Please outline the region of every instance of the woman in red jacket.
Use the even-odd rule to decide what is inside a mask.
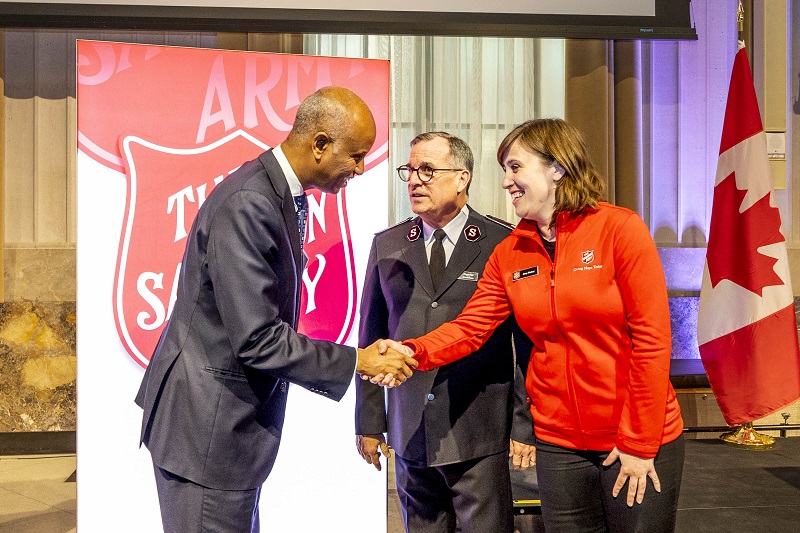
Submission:
[[[438,367],[473,352],[512,313],[534,344],[526,380],[537,440],[535,459],[546,531],[673,531],[684,456],[681,415],[669,378],[671,339],[666,285],[657,250],[644,222],[632,211],[602,202],[603,182],[591,165],[579,131],[560,119],[542,119],[525,122],[510,133],[498,148],[498,160],[505,172],[502,186],[510,193],[516,214],[522,219],[510,236],[498,245],[487,264],[475,294],[457,319],[422,337],[403,343],[412,348],[422,370]]]

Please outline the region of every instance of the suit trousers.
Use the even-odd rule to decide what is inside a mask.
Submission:
[[[154,465],[156,483],[164,533],[203,533],[207,532],[242,533],[258,533],[260,529],[258,508],[260,488],[245,490],[221,490],[204,487]]]
[[[612,489],[619,474],[621,465],[619,460],[607,468],[601,465],[610,452],[571,450],[536,440],[536,464],[543,522],[548,533],[632,533],[636,532],[665,533],[674,531],[684,458],[684,440],[682,435],[675,440],[661,446],[654,463],[661,486],[661,492],[656,492],[651,479],[647,477],[646,490],[641,504],[635,503],[629,508],[626,501],[628,486],[627,481],[617,498],[612,497]]]
[[[407,533],[454,533],[457,525],[461,533],[513,533],[513,507],[507,451],[488,456],[441,466],[428,466],[396,456],[395,463],[396,484]]]

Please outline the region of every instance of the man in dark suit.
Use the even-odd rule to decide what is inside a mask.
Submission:
[[[310,339],[296,332],[301,290],[300,282],[305,260],[301,247],[306,208],[304,190],[311,188],[336,194],[350,179],[364,172],[363,160],[375,140],[376,131],[373,116],[364,101],[347,89],[327,86],[300,103],[292,131],[280,146],[245,164],[215,188],[196,216],[185,252],[174,311],[151,360],[136,399],[144,411],[141,439],[152,455],[164,531],[186,533],[205,531],[245,532],[258,531],[258,503],[261,486],[272,469],[279,446],[289,382],[338,401],[343,396],[356,372],[369,377],[384,372],[404,382],[416,362],[392,350],[381,356],[376,345],[363,350]]]
[[[511,318],[473,355],[430,372],[416,372],[402,387],[389,390],[387,411],[382,389],[364,380],[356,384],[356,443],[363,458],[380,470],[379,456],[390,454],[383,435],[388,429],[388,439],[395,452],[396,483],[407,532],[452,533],[458,526],[462,532],[512,533],[513,514],[509,475],[508,453],[513,424],[513,464],[525,468],[530,466],[533,449],[533,428],[521,371],[515,367],[511,341],[514,322]],[[418,135],[412,142],[408,163],[397,169],[401,179],[407,182],[412,211],[418,215],[382,232],[374,238],[363,289],[359,343],[364,347],[382,338],[403,339],[418,337],[455,318],[474,292],[486,262],[496,245],[510,233],[510,225],[482,216],[466,205],[473,164],[472,152],[464,140],[440,131]]]

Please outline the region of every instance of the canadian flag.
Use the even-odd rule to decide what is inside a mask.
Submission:
[[[708,247],[701,291],[698,321],[698,343],[703,364],[721,410],[728,424],[737,425],[754,421],[800,399],[800,356],[794,303],[785,238],[781,231],[780,212],[773,204],[773,193],[764,132],[744,43],[740,41],[733,68],[725,114],[714,193]]]

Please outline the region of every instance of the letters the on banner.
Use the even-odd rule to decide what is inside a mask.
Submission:
[[[113,299],[115,319],[120,339],[127,352],[142,366],[146,366],[174,304],[183,251],[194,216],[213,188],[243,163],[281,142],[291,127],[297,107],[305,97],[323,86],[338,85],[351,89],[365,100],[376,118],[377,140],[364,162],[367,171],[388,158],[388,62],[381,61],[208,50],[78,40],[78,93],[83,104],[78,123],[78,142],[80,150],[102,164],[127,175],[127,203],[119,245]],[[348,222],[346,193],[343,189],[337,196],[315,192],[309,196],[309,221],[304,251],[310,259],[303,277],[302,310],[299,331],[320,338],[343,343],[353,326],[357,302],[356,279]]]

